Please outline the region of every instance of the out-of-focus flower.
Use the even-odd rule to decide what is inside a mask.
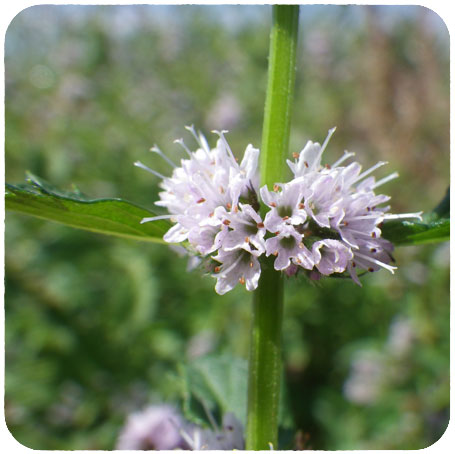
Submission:
[[[222,427],[220,428],[208,429],[202,429],[196,426],[193,427],[183,434],[186,441],[192,450],[241,450],[245,449],[245,444],[243,432],[243,426],[239,420],[231,413],[227,413],[223,416]]]
[[[116,449],[123,450],[161,450],[188,449],[187,445],[179,430],[183,423],[182,419],[178,412],[172,407],[167,405],[148,406],[145,410],[129,415],[126,423],[120,434],[117,442]]]
[[[131,414],[128,418],[125,426],[121,432],[117,442],[116,449],[123,450],[172,450],[176,449],[191,450],[240,450],[244,448],[243,424],[231,413],[224,414],[221,427],[217,426],[211,414],[210,418],[214,427],[210,429],[200,427],[183,419],[179,413],[172,407],[165,405],[148,406],[144,411]]]
[[[341,165],[355,154],[347,152],[331,166],[321,164],[321,158],[335,128],[331,129],[323,144],[308,142],[301,152],[293,154],[294,160],[286,161],[295,177],[290,182],[278,182],[270,189],[264,186],[259,189],[258,150],[248,144],[242,161],[238,163],[224,136],[225,131],[218,132],[219,138],[215,148],[210,148],[204,136],[189,127],[199,147],[193,153],[181,139],[177,141],[184,149],[190,159],[181,159],[181,166],[176,166],[156,146],[151,150],[162,156],[174,169],[170,178],[166,177],[137,161],[136,165],[162,178],[160,200],[155,203],[168,209],[168,214],[143,219],[142,223],[167,218],[176,224],[164,235],[164,240],[171,243],[189,242],[188,249],[195,254],[209,258],[209,269],[217,280],[216,291],[221,294],[231,290],[239,283],[244,284],[248,290],[256,290],[261,272],[261,255],[275,255],[274,268],[291,276],[303,271],[312,279],[317,279],[324,275],[347,273],[360,286],[358,272],[372,272],[384,268],[393,273],[396,268],[391,265],[393,245],[381,237],[382,222],[392,219],[420,218],[420,213],[389,215],[388,196],[375,194],[376,188],[397,177],[397,172],[376,181],[371,174],[386,163],[380,162],[363,172],[359,163],[353,162],[346,166]],[[263,219],[259,211],[261,202],[270,209]]]

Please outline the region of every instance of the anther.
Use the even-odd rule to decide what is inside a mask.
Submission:
[[[298,208],[300,209],[304,209],[305,207],[304,203],[299,203]]]
[[[377,252],[377,249],[376,248],[372,248],[371,247],[370,252],[375,253]]]
[[[276,234],[275,235],[277,236],[281,233],[278,231],[274,233]]]
[[[245,283],[245,279],[243,276],[239,279],[239,283],[242,285],[246,284]]]
[[[226,220],[223,221],[223,224],[227,226],[230,225],[231,222],[230,221],[226,219]]]
[[[369,272],[374,272],[374,269],[370,267],[368,269]]]
[[[295,152],[293,152],[292,155],[294,159],[298,159],[299,157],[299,153]]]
[[[372,238],[376,238],[376,233],[374,232],[372,232],[371,235]]]
[[[259,229],[264,228],[264,223],[261,222],[257,224],[257,228]]]
[[[276,207],[277,206],[275,202],[271,202],[269,205],[272,207]]]
[[[229,201],[226,205],[226,207],[229,211],[232,207],[231,202],[230,204]]]
[[[225,191],[223,187],[221,185],[219,188],[220,193],[223,194],[225,193]]]
[[[246,237],[245,240],[246,243],[249,243],[250,240],[249,237]]]
[[[278,192],[280,188],[276,183],[273,187],[273,191],[276,192]]]
[[[352,262],[352,267],[355,268],[356,267],[356,263],[354,262]]]
[[[216,273],[220,272],[221,268],[218,266],[217,265],[214,269],[215,274]]]
[[[249,264],[250,268],[253,268],[254,265],[253,262],[250,262]]]
[[[286,216],[282,217],[283,221],[285,221],[289,219],[289,216]]]
[[[207,200],[204,198],[200,198],[196,203],[200,204],[201,203],[205,202]]]
[[[307,161],[304,161],[304,165],[307,169],[309,166],[309,165]]]
[[[278,256],[278,251],[276,251],[272,254],[275,256]]]
[[[237,213],[238,213],[239,209],[238,211],[238,206],[236,205],[234,205],[234,212]]]

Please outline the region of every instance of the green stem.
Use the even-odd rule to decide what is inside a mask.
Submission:
[[[246,450],[268,450],[270,443],[276,449],[278,444],[278,414],[281,372],[281,340],[283,305],[283,276],[273,268],[273,256],[263,261],[261,278],[253,299],[253,314],[249,363],[248,404],[246,443]],[[260,167],[261,171],[261,186],[266,185],[272,190],[274,183],[286,181],[286,158],[288,153],[292,98],[295,78],[296,54],[299,6],[273,6],[273,22],[270,41],[269,72],[265,109]]]

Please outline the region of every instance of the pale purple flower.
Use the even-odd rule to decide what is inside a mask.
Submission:
[[[307,215],[302,202],[305,192],[306,187],[298,182],[292,182],[288,184],[276,185],[273,191],[269,191],[266,186],[261,187],[260,194],[263,202],[270,207],[270,211],[265,216],[264,224],[268,231],[274,233],[284,228],[288,225],[301,225],[306,221]]]
[[[284,270],[291,265],[291,259],[294,264],[299,265],[307,269],[312,269],[314,265],[314,259],[311,253],[302,242],[303,236],[299,233],[291,226],[284,226],[284,228],[273,237],[266,240],[266,256],[275,255],[274,268],[277,270]]]
[[[217,280],[215,289],[218,294],[222,295],[231,290],[239,283],[246,286],[247,290],[251,291],[256,289],[258,284],[261,271],[259,262],[254,252],[251,253],[242,248],[230,251],[219,250],[217,255],[212,258],[219,263],[213,270],[213,275]]]
[[[271,189],[264,185],[259,191],[258,150],[249,144],[239,164],[225,138],[225,131],[216,132],[220,138],[212,149],[203,135],[188,127],[199,147],[192,152],[181,139],[177,141],[188,155],[177,167],[156,146],[151,149],[173,166],[172,176],[166,177],[137,161],[136,165],[162,178],[160,199],[156,204],[167,209],[169,213],[141,220],[145,222],[169,218],[174,224],[163,237],[168,243],[182,243],[192,253],[206,258],[212,275],[217,279],[215,290],[222,295],[231,290],[239,283],[244,284],[247,290],[256,290],[261,272],[261,256],[275,255],[274,268],[291,276],[303,271],[310,279],[319,279],[322,275],[342,274],[349,275],[360,286],[359,274],[384,268],[393,273],[396,268],[391,265],[393,245],[381,237],[382,222],[392,219],[420,218],[420,213],[389,215],[388,196],[374,193],[377,188],[399,175],[393,173],[377,181],[372,174],[386,163],[380,162],[364,171],[358,162],[345,163],[355,154],[347,152],[331,166],[322,164],[322,156],[335,129],[331,129],[322,145],[309,141],[300,153],[294,153],[294,161],[287,161],[294,176],[289,182],[276,182]],[[269,210],[265,213],[259,211],[261,203]]]
[[[349,261],[353,258],[353,254],[349,247],[348,247],[340,241],[331,239],[321,240],[314,243],[312,247],[312,252],[316,267],[321,274],[328,275],[335,273],[342,273],[346,268]]]
[[[129,415],[126,423],[120,434],[116,445],[116,449],[121,450],[163,450],[188,449],[187,444],[183,438],[179,430],[183,422],[181,416],[173,407],[166,405],[155,405],[148,407],[142,411]]]
[[[240,203],[239,206],[229,213],[226,214],[223,223],[227,227],[222,239],[222,246],[224,251],[232,251],[241,248],[249,252],[255,252],[256,255],[262,254],[265,250],[265,243],[264,238],[266,230],[261,218],[257,212],[248,204],[244,204]]]

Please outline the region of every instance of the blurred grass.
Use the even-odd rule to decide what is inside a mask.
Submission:
[[[268,7],[127,6],[123,7],[36,6],[23,11],[12,22],[6,36],[6,180],[11,183],[22,182],[26,169],[65,189],[74,183],[85,193],[97,197],[122,197],[151,208],[158,192],[157,181],[131,164],[138,159],[167,174],[166,164],[146,152],[155,142],[176,162],[183,155],[172,140],[186,135],[183,126],[191,123],[204,130],[231,129],[228,139],[238,156],[250,142],[259,147],[265,89],[270,11]],[[220,298],[213,292],[214,280],[186,270],[186,261],[162,246],[111,239],[8,213],[6,219],[6,384],[5,409],[8,426],[19,442],[36,449],[112,449],[126,414],[151,402],[175,401],[179,390],[174,376],[177,362],[210,351],[247,355],[250,295],[240,289]],[[286,378],[291,390],[293,415],[308,447],[316,449],[418,449],[429,445],[440,436],[448,422],[449,390],[449,299],[448,245],[402,248],[396,254],[399,269],[394,277],[384,272],[365,277],[361,290],[348,281],[328,280],[318,285],[288,281],[285,327]],[[390,161],[389,172],[398,170],[401,176],[383,189],[392,196],[393,212],[430,211],[441,199],[449,182],[449,63],[447,31],[438,17],[422,7],[304,7],[303,11],[290,151],[299,151],[308,139],[323,141],[330,126],[339,127],[327,151],[327,162],[334,161],[345,148],[356,152],[358,160],[366,166],[380,160]],[[354,366],[365,351],[375,358],[377,389],[370,389],[361,402],[347,391],[347,383],[360,383]],[[399,357],[388,347],[395,320],[405,320],[412,328],[406,353]]]

